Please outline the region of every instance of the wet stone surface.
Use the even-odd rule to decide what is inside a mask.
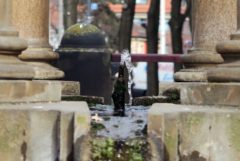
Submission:
[[[92,136],[92,140],[91,142],[92,146],[91,159],[95,161],[149,161],[148,144],[146,134],[147,116],[147,112],[150,107],[138,106],[126,106],[126,113],[125,117],[121,117],[113,116],[114,111],[112,106],[102,105],[97,105],[90,108],[91,110],[92,120],[91,124],[92,126],[91,130]]]
[[[101,124],[104,128],[101,129],[96,131],[96,136],[101,137],[110,137],[116,140],[121,139],[128,139],[138,137],[143,137],[144,135],[144,130],[147,123],[147,112],[149,108],[150,107],[138,106],[132,106],[130,107],[126,106],[126,116],[124,117],[120,117],[112,116],[113,112],[113,107],[111,106],[102,105],[98,105],[96,106],[91,108],[92,121],[92,125]],[[94,121],[94,118],[96,115],[97,114],[100,120],[98,120]]]

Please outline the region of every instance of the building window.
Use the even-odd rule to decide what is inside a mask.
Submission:
[[[147,4],[147,1],[149,0],[136,0],[136,3],[139,4]]]

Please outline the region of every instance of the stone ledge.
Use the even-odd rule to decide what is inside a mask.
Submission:
[[[159,95],[162,95],[164,92],[169,90],[170,89],[174,89],[179,90],[183,87],[186,86],[184,85],[189,83],[185,82],[160,82],[159,85]]]
[[[207,78],[209,82],[240,82],[240,69],[239,67],[235,67],[225,68],[219,67],[221,68],[216,68],[212,69],[207,72]]]
[[[190,63],[191,65],[191,63],[196,64],[216,64],[223,63],[224,61],[220,54],[215,53],[215,51],[196,50],[194,50],[188,54],[184,54],[181,58],[182,58],[182,62],[186,63],[186,64]]]
[[[232,54],[239,55],[240,50],[239,43],[240,45],[240,41],[238,40],[229,40],[227,41],[219,42],[216,46],[216,48],[217,52],[223,55]]]
[[[184,104],[205,105],[209,105],[230,106],[239,106],[240,104],[240,83],[190,83],[183,86],[185,87],[181,89],[180,94],[181,103]]]
[[[206,82],[207,80],[207,78],[206,71],[190,71],[192,72],[186,71],[178,71],[180,72],[176,72],[174,75],[174,80],[178,82]]]
[[[76,81],[61,81],[62,87],[62,96],[73,96],[80,95],[80,83]]]
[[[36,80],[32,81],[20,80],[0,80],[0,92],[1,90],[0,97],[0,103],[10,103],[31,102],[56,102],[61,100],[61,83],[56,81],[44,81]]]
[[[240,130],[240,110],[230,107],[226,107],[221,109],[215,106],[189,106],[185,105],[163,104],[154,104],[149,111],[148,118],[148,134],[152,150],[154,152],[153,156],[162,160],[166,159],[170,161],[183,160],[195,160],[210,161],[208,158],[211,158],[211,161],[226,161],[224,160],[238,161],[240,152],[240,143],[238,137]]]

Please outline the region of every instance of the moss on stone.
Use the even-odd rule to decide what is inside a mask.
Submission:
[[[84,116],[77,116],[77,120],[76,118],[78,124],[85,124],[87,120],[88,119]]]
[[[230,132],[230,139],[231,143],[236,151],[240,152],[240,119],[233,118],[229,118],[231,119]]]
[[[94,33],[98,33],[102,32],[95,26],[90,24],[85,25],[83,24],[76,24],[70,27],[66,30],[65,35],[83,36],[87,34]]]
[[[188,135],[192,135],[197,134],[197,133],[202,126],[203,126],[205,118],[206,118],[204,113],[196,113],[192,114],[182,114],[181,117],[181,121],[185,121],[184,122],[180,124],[183,124],[184,128],[187,132],[188,133],[190,134]]]
[[[62,100],[65,101],[86,101],[90,107],[95,106],[97,104],[102,104],[104,103],[104,99],[103,97],[89,96],[83,96],[79,95],[81,96],[62,96]]]
[[[10,122],[6,123],[3,122],[5,121],[2,121],[0,133],[0,151],[8,153],[14,150],[20,145],[22,144],[22,140],[25,136],[21,132],[25,133],[25,128],[28,120],[24,118],[26,118],[26,117],[23,112],[22,114],[17,115],[15,119],[17,120],[11,120]],[[1,113],[0,116],[1,119],[6,121],[10,118],[6,118],[10,116],[8,115],[4,115],[4,113]]]
[[[177,138],[178,139],[176,136],[171,134],[165,133],[164,139],[164,143],[166,146],[166,148],[169,154],[175,154],[177,145],[177,140],[178,142]],[[171,157],[172,157],[172,155],[168,156]]]
[[[168,89],[163,92],[163,96],[166,96],[167,97],[167,101],[168,103],[172,103],[179,104],[180,102],[180,89],[174,88],[170,88]]]
[[[201,124],[203,120],[203,116],[201,114],[198,114],[194,115],[189,115],[187,118],[187,125],[190,127],[195,126]]]

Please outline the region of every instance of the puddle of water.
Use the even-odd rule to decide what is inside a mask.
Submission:
[[[119,117],[113,116],[113,106],[103,105],[98,105],[91,107],[92,123],[92,139],[91,146],[92,144],[91,153],[91,157],[92,161],[149,161],[149,147],[146,136],[147,114],[149,107],[141,106],[126,106],[125,117]]]
[[[115,140],[123,140],[130,139],[138,137],[142,137],[145,136],[143,132],[146,127],[147,123],[147,112],[149,108],[150,107],[138,106],[127,106],[126,109],[126,116],[124,117],[120,117],[112,116],[113,111],[113,107],[112,106],[102,105],[98,105],[96,106],[91,108],[91,114],[93,117],[97,114],[102,121],[97,122],[98,124],[102,124],[104,128],[100,129],[96,131],[96,137],[104,137],[111,138]]]

